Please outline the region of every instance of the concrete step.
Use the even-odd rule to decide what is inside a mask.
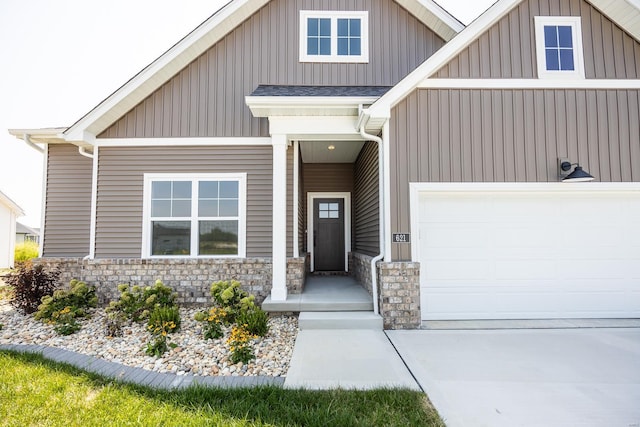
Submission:
[[[286,301],[272,301],[270,295],[265,299],[261,306],[264,311],[271,312],[303,312],[307,311],[324,312],[334,311],[334,312],[357,311],[373,311],[373,304],[371,299],[368,295],[349,298],[337,298],[333,296],[298,294],[288,295]]]
[[[327,329],[342,330],[346,329],[355,330],[383,330],[383,320],[381,316],[377,315],[371,311],[345,311],[337,312],[333,311],[325,312],[306,312],[302,311],[299,316],[299,330],[310,330]]]

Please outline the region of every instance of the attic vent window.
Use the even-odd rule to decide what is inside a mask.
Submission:
[[[547,79],[584,78],[584,70],[582,45],[581,24],[580,17],[535,17],[536,49],[537,53],[538,77]]]
[[[349,11],[300,11],[300,62],[329,62],[368,63],[368,12],[364,11],[353,12]]]

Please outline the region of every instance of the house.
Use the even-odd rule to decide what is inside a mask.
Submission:
[[[14,263],[14,255],[16,240],[16,218],[25,214],[18,205],[2,192],[0,190],[0,269],[9,268],[13,267]]]
[[[64,266],[67,274],[99,285],[104,296],[120,282],[150,282],[159,276],[177,286],[183,302],[202,302],[212,280],[235,278],[249,291],[272,301],[284,301],[303,291],[306,272],[347,271],[369,290],[387,328],[416,328],[424,320],[640,317],[640,12],[636,2],[599,0],[500,0],[466,28],[431,0],[271,0],[233,0],[69,128],[10,130],[17,137],[46,147],[46,208],[42,227],[44,259]]]
[[[16,224],[16,230],[15,234],[16,238],[16,244],[20,244],[26,242],[30,242],[39,243],[39,231],[36,229],[27,226],[18,222]]]

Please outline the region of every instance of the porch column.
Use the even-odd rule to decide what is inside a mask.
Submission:
[[[287,144],[287,137],[283,134],[272,134],[273,160],[273,207],[272,266],[272,284],[271,299],[274,301],[285,301],[287,297],[286,270],[287,257],[286,250],[286,206]]]

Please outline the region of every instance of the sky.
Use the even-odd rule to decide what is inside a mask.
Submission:
[[[33,227],[39,227],[41,222],[43,155],[9,134],[7,129],[61,127],[70,126],[225,4],[228,0],[117,0],[102,1],[71,0],[0,0],[0,133],[0,190],[20,206],[26,214],[17,221]],[[466,25],[492,4],[494,0],[441,0],[437,2]]]

